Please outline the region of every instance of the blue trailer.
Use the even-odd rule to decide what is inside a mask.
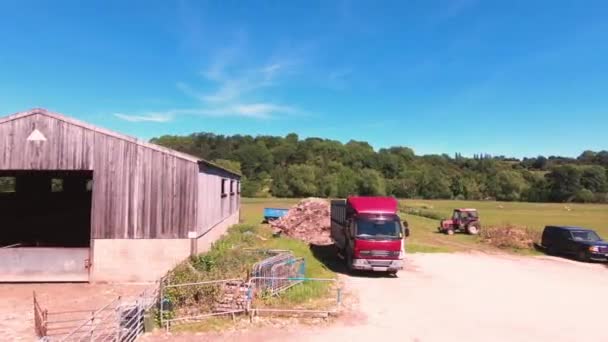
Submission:
[[[264,208],[264,222],[270,222],[270,221],[278,219],[282,217],[287,213],[289,209],[279,208]]]

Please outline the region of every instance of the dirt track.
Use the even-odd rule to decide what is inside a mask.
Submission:
[[[599,264],[584,264],[556,258],[537,258],[480,254],[415,254],[409,256],[408,270],[401,273],[398,278],[345,277],[346,284],[359,296],[358,310],[363,315],[351,315],[331,327],[317,328],[298,326],[281,329],[258,329],[251,331],[221,335],[175,336],[158,337],[144,340],[199,341],[364,341],[377,340],[420,341],[608,341],[608,332],[605,328],[608,284],[608,268]]]

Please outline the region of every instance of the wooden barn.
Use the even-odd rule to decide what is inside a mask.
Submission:
[[[240,176],[206,161],[97,127],[42,109],[36,109],[0,118],[0,282],[44,281],[113,281],[128,282],[156,280],[173,266],[193,253],[205,251],[231,225],[238,223],[240,200]]]

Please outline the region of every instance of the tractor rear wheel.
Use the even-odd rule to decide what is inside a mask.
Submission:
[[[480,230],[478,225],[476,224],[469,224],[466,229],[467,233],[471,235],[475,235],[479,234],[479,230]]]

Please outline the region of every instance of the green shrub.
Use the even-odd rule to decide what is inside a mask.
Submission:
[[[406,214],[412,215],[419,216],[435,220],[440,220],[444,219],[444,215],[438,212],[426,209],[416,208],[413,207],[401,206],[400,210]]]
[[[583,189],[578,191],[577,191],[574,197],[574,202],[583,203],[589,203],[594,202],[596,198],[595,197],[594,193],[587,189]]]

